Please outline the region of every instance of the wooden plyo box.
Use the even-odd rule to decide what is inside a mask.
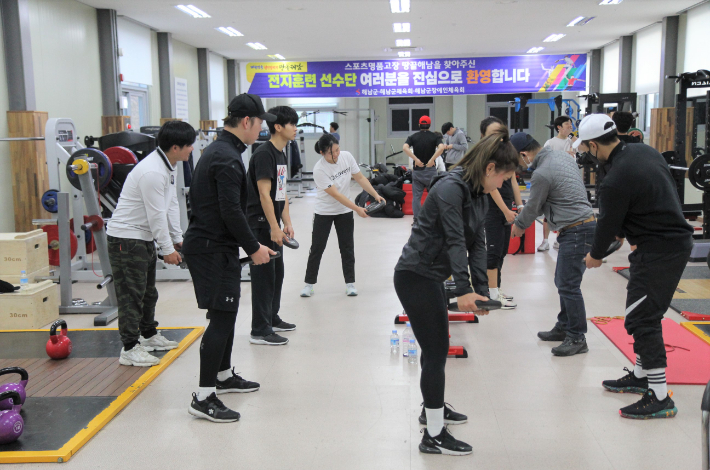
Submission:
[[[30,284],[26,290],[13,293],[0,294],[0,329],[37,329],[52,322],[59,317],[59,286],[48,280],[35,284]]]
[[[29,283],[32,284],[38,282],[42,282],[34,280],[38,277],[48,277],[50,274],[50,267],[46,265],[46,267],[34,272],[26,273]],[[0,274],[0,279],[11,284],[20,285],[21,278],[20,271],[16,274]]]
[[[0,233],[0,279],[4,275],[15,276],[19,276],[21,271],[25,270],[27,274],[39,271],[49,266],[47,234],[42,230],[34,230],[34,231],[22,233]]]

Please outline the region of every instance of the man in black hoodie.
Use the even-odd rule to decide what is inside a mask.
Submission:
[[[607,115],[595,114],[586,117],[579,126],[579,138],[574,147],[583,142],[593,157],[605,167],[606,175],[600,189],[599,200],[600,211],[591,252],[586,257],[587,268],[599,267],[609,245],[616,239],[621,241],[625,238],[638,247],[629,255],[630,275],[627,292],[625,328],[634,339],[636,367],[621,379],[603,381],[604,388],[613,392],[639,393],[643,395],[642,400],[619,410],[622,417],[638,419],[667,418],[675,416],[677,409],[668,393],[665,374],[666,356],[661,321],[670,304],[688,260],[692,246],[692,228],[684,219],[675,183],[664,159],[658,151],[646,145],[626,143],[619,140],[614,122]]]

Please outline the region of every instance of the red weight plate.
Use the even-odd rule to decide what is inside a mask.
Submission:
[[[60,262],[59,247],[59,242],[58,227],[55,225],[46,225],[41,229],[47,233],[49,262],[53,266],[59,266]],[[75,257],[78,247],[77,239],[74,233],[70,230],[71,252],[71,258]]]
[[[113,164],[138,164],[138,160],[136,156],[130,149],[119,146],[111,147],[103,151],[111,162]]]

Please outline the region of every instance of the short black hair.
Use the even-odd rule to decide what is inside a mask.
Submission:
[[[596,138],[590,139],[582,142],[589,148],[589,142],[594,142],[600,145],[608,145],[612,144],[618,140],[618,134],[616,129],[613,130]]]
[[[338,139],[331,134],[323,134],[318,140],[315,145],[314,149],[318,154],[325,153],[332,149],[333,145],[339,144]]]
[[[196,139],[196,133],[194,128],[189,123],[181,121],[166,121],[161,127],[157,135],[157,141],[158,145],[163,152],[167,152],[175,145],[181,148],[187,145],[192,145]]]
[[[422,130],[426,130],[430,129],[430,124],[421,124],[420,122],[419,127],[419,129]]]
[[[277,106],[269,109],[267,112],[276,116],[276,120],[273,122],[267,122],[269,130],[272,135],[276,133],[275,125],[278,124],[285,127],[288,124],[298,124],[299,117],[295,110],[288,106]]]
[[[525,151],[530,152],[534,152],[540,150],[542,147],[540,143],[536,140],[533,138],[524,148],[520,150],[521,152]]]
[[[569,116],[561,115],[563,116],[559,116],[554,120],[553,124],[556,131],[559,132],[559,127],[561,127],[565,123],[569,121],[571,122],[572,121],[570,117]]]
[[[231,115],[224,118],[223,122],[225,127],[237,128],[242,120],[248,116],[233,116]],[[249,117],[249,127],[253,126],[254,123],[258,117],[251,116],[253,117]]]
[[[480,126],[480,130],[481,136],[484,136],[489,126],[494,123],[497,123],[503,126],[507,126],[506,125],[500,118],[493,116],[489,116],[481,121]]]
[[[335,131],[336,131],[340,128],[339,127],[338,123],[334,122],[331,122],[330,125],[334,130]]]
[[[442,125],[441,132],[443,134],[445,134],[450,131],[450,129],[454,127],[452,123],[451,122],[447,122]]]
[[[630,128],[634,126],[635,120],[633,114],[629,112],[617,111],[612,117],[612,119],[616,125],[618,132],[626,134]]]

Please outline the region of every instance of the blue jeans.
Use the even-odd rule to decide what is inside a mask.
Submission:
[[[556,327],[567,332],[567,336],[575,339],[582,339],[587,331],[586,312],[584,301],[581,289],[581,283],[586,266],[583,261],[591,249],[593,241],[596,222],[589,222],[569,229],[560,233],[557,238],[559,245],[557,262],[555,274],[555,284],[558,289],[561,308]]]

